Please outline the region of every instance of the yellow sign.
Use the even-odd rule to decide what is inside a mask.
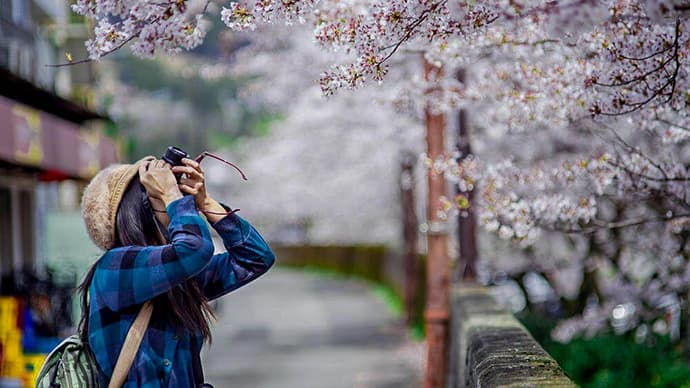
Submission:
[[[15,144],[16,148],[15,155],[17,161],[31,165],[40,166],[43,156],[43,150],[41,138],[42,130],[41,120],[39,111],[27,107],[22,105],[17,104],[12,107],[15,136]]]

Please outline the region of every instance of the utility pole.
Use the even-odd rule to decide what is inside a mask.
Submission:
[[[460,257],[458,269],[454,277],[455,280],[476,280],[476,274],[477,251],[476,236],[476,219],[474,211],[473,190],[463,191],[458,185],[457,190],[457,194],[466,198],[466,207],[460,210],[460,214],[458,218],[458,237]],[[459,154],[457,161],[458,165],[471,154],[470,136],[467,121],[465,109],[461,108],[458,113],[458,123],[457,150]],[[456,74],[457,80],[464,84],[465,80],[465,69],[459,69]]]
[[[425,327],[427,342],[427,365],[424,388],[444,388],[448,356],[447,343],[449,308],[449,261],[447,251],[448,228],[446,222],[441,220],[438,213],[442,208],[440,197],[446,194],[444,176],[443,172],[437,173],[433,165],[427,170],[428,180],[427,237],[428,245],[427,268],[427,297],[425,309]],[[433,162],[444,155],[444,135],[445,119],[442,114],[434,113],[427,102],[425,109],[427,152],[428,156]],[[431,83],[440,78],[442,69],[434,66],[424,60],[424,70],[425,80]],[[426,92],[432,93],[433,89]]]
[[[401,157],[400,186],[403,222],[404,252],[405,283],[404,290],[405,317],[408,326],[412,325],[416,317],[416,303],[418,268],[418,218],[416,213],[414,189],[415,185],[414,173],[413,169],[417,159],[414,153],[408,151],[403,153]]]

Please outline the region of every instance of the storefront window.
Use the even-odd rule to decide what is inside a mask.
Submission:
[[[0,276],[12,279],[18,271],[26,270],[34,271],[36,262],[36,224],[33,185],[22,183],[6,183],[0,185]],[[21,264],[17,267],[17,259]]]
[[[13,246],[12,225],[11,192],[9,188],[5,187],[0,187],[0,275],[6,275],[12,272],[13,268]]]

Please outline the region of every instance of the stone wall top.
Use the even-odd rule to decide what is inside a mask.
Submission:
[[[473,284],[460,284],[452,289],[451,300],[450,343],[450,358],[448,388],[471,387],[576,387],[552,357],[538,344],[524,327],[509,313],[505,311],[483,287]]]

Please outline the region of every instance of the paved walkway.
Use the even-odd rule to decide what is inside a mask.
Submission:
[[[207,380],[217,388],[385,388],[421,387],[423,344],[408,341],[405,329],[391,314],[383,302],[373,295],[363,283],[278,268],[274,268],[255,282],[221,299],[217,321],[214,326],[213,343],[202,355]]]

